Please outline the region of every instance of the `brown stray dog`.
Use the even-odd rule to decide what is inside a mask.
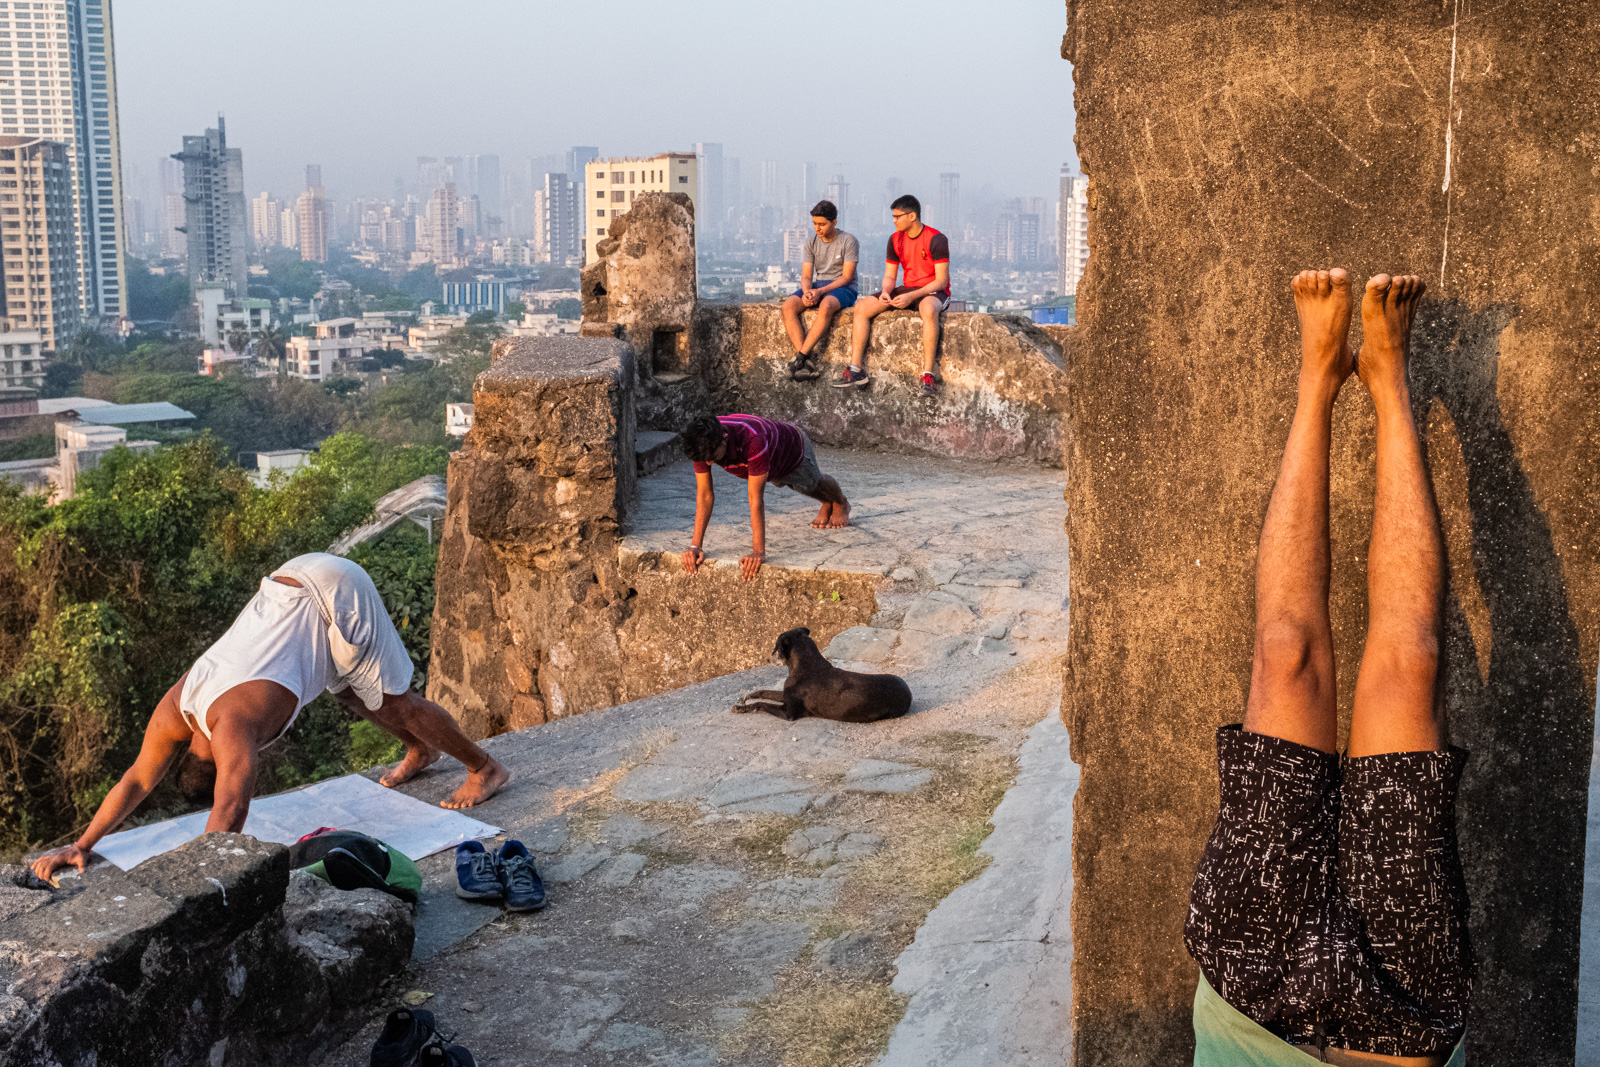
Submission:
[[[735,714],[761,710],[790,722],[808,716],[843,722],[864,723],[902,716],[910,709],[912,694],[905,680],[892,674],[868,674],[846,671],[832,665],[818,649],[807,628],[801,627],[784,632],[777,638],[772,657],[790,669],[782,691],[760,690],[751,692],[731,709]]]

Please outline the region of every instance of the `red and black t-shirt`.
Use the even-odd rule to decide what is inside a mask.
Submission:
[[[724,430],[724,440],[727,447],[720,464],[730,473],[742,479],[752,476],[767,476],[773,479],[781,479],[794,471],[804,458],[806,439],[802,430],[794,424],[745,414],[733,414],[717,417]],[[697,462],[693,465],[696,473],[711,473],[711,463]]]
[[[911,288],[920,288],[933,282],[936,276],[935,264],[942,262],[948,263],[950,259],[948,239],[942,232],[924,224],[919,235],[913,238],[904,233],[897,231],[890,236],[887,249],[886,262],[900,267],[903,272],[904,286]],[[939,293],[946,298],[951,294],[947,283]]]

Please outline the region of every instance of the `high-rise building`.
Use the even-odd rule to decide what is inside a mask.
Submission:
[[[484,218],[502,216],[500,161],[497,154],[467,156],[466,160],[467,176],[466,189],[469,195],[477,195]]]
[[[254,245],[259,249],[279,246],[281,242],[281,216],[284,205],[264,191],[251,201],[251,235]]]
[[[217,127],[183,139],[183,151],[173,156],[183,164],[187,263],[192,292],[221,286],[242,300],[247,291],[247,238],[248,228],[240,149],[227,147],[224,119],[219,115]]]
[[[782,196],[782,184],[779,179],[779,165],[777,160],[766,159],[761,161],[760,198],[763,203],[781,206]]]
[[[183,173],[181,161],[166,156],[160,162],[159,170],[162,194],[160,217],[160,230],[156,243],[160,249],[160,255],[167,258],[183,258],[186,253],[186,239],[181,229],[185,224],[185,210],[182,197]]]
[[[728,156],[724,160],[724,197],[723,210],[725,218],[730,215],[736,215],[743,209],[744,201],[740,158]]]
[[[948,233],[958,233],[962,222],[960,211],[960,175],[954,171],[940,174],[940,192],[939,211],[936,227]]]
[[[0,135],[0,198],[0,203],[19,202],[31,205],[13,218],[9,213],[0,243],[0,269],[4,276],[4,299],[0,306],[0,318],[10,319],[17,328],[41,331],[44,350],[54,351],[58,341],[70,335],[79,318],[80,304],[72,154],[64,143],[42,138]]]
[[[588,163],[598,158],[598,148],[594,146],[574,146],[567,151],[565,163],[565,173],[572,176],[574,181],[579,180],[579,176],[583,175]]]
[[[611,219],[626,212],[639,194],[645,192],[678,192],[688,195],[695,214],[697,235],[700,228],[700,202],[696,200],[698,154],[684,153],[664,153],[656,156],[592,160],[587,166],[585,176],[586,201],[581,204],[585,265],[594,262],[596,245],[607,234]]]
[[[307,187],[296,200],[296,213],[298,217],[298,241],[301,259],[306,262],[326,262],[328,257],[329,220],[326,194],[321,182],[321,165],[309,164],[306,168]]]
[[[834,203],[841,226],[846,217],[849,195],[849,185],[842,174],[836,174],[830,180],[826,188],[826,198]]]
[[[280,222],[279,235],[281,247],[299,249],[299,230],[297,208],[289,205],[280,212]]]
[[[436,266],[451,266],[458,259],[460,243],[459,224],[459,201],[454,182],[447,182],[434,191],[428,203],[418,251],[427,254]]]
[[[1035,263],[1039,260],[1039,237],[1041,218],[1039,213],[1026,210],[1031,205],[1025,200],[1008,201],[1007,210],[996,217],[993,234],[992,255],[994,259],[1014,265],[1023,265]]]
[[[800,195],[803,208],[808,212],[820,197],[821,186],[818,165],[814,163],[802,163],[801,168],[801,178]]]
[[[1063,163],[1060,176],[1060,198],[1058,206],[1058,251],[1060,263],[1059,292],[1064,295],[1074,294],[1086,269],[1089,255],[1088,230],[1088,178],[1072,174],[1070,165]]]
[[[0,134],[43,137],[66,144],[71,161],[76,220],[78,287],[83,312],[93,317],[124,314],[125,242],[119,124],[116,91],[111,0],[56,0],[50,3],[13,5],[0,56]]]
[[[437,158],[429,156],[417,156],[418,188],[423,195],[431,195],[433,191],[451,179],[447,172],[446,167],[439,162]]]
[[[725,207],[723,146],[719,143],[698,142],[695,146],[697,158],[699,191],[696,200],[697,233],[713,238],[720,236],[722,232],[722,223]]]
[[[569,179],[566,173],[547,172],[542,177],[543,188],[534,194],[534,244],[536,261],[562,267],[582,265],[583,230],[582,205],[579,199],[581,184]]]

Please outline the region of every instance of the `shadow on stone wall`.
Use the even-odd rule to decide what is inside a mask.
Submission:
[[[1547,517],[1537,500],[1503,420],[1498,395],[1501,336],[1514,315],[1504,306],[1471,310],[1456,300],[1424,302],[1429,328],[1415,339],[1412,404],[1420,427],[1426,425],[1430,466],[1440,497],[1459,497],[1444,513],[1467,516],[1469,530],[1450,530],[1451,594],[1447,641],[1447,698],[1454,742],[1471,752],[1459,799],[1461,844],[1473,909],[1472,934],[1480,962],[1471,1028],[1473,1051],[1507,1063],[1515,1060],[1526,1028],[1551,1035],[1554,1043],[1570,1045],[1576,1037],[1571,1005],[1552,998],[1524,998],[1519,992],[1543,984],[1576,986],[1593,713],[1565,580]]]

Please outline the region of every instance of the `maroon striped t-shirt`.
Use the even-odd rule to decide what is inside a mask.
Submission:
[[[737,477],[746,479],[752,475],[780,479],[795,471],[804,456],[805,438],[802,430],[794,424],[746,414],[733,414],[717,417],[725,432],[726,451],[718,464]],[[711,463],[696,462],[694,468],[697,473],[711,473]]]

